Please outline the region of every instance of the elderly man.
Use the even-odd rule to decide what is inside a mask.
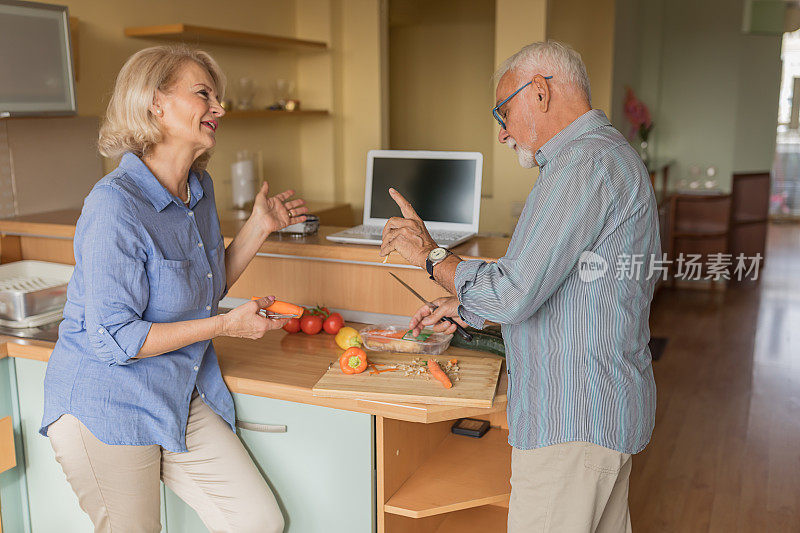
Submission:
[[[539,177],[526,202],[505,256],[494,263],[463,259],[436,246],[412,207],[396,190],[390,190],[404,217],[390,219],[383,231],[382,255],[396,250],[410,263],[427,269],[432,278],[456,296],[438,299],[435,312],[423,306],[410,321],[413,329],[433,325],[435,330],[452,332],[456,326],[440,321],[446,316],[481,329],[486,319],[501,324],[507,354],[509,442],[512,446],[512,489],[508,522],[509,532],[548,531],[631,531],[627,500],[631,455],[644,450],[654,427],[656,396],[649,349],[648,315],[655,282],[647,269],[615,276],[615,266],[637,260],[647,263],[660,254],[656,203],[648,174],[640,158],[601,110],[592,110],[587,72],[578,52],[553,41],[532,43],[507,60],[497,73],[495,118],[500,125],[499,141],[515,150],[520,164],[526,168],[539,167]]]

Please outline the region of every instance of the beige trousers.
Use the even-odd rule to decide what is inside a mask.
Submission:
[[[512,449],[511,493],[508,520],[508,533],[554,532],[565,533],[623,533],[631,531],[628,503],[628,487],[632,456],[586,442],[569,442],[532,450]]]
[[[195,394],[191,401],[186,435],[187,453],[170,452],[157,445],[145,446],[108,445],[95,438],[83,424],[71,415],[63,415],[49,427],[48,434],[57,459],[78,498],[80,506],[89,516],[95,527],[95,532],[111,533],[160,532],[160,479],[195,510],[210,532],[283,532],[284,520],[273,494],[237,436],[223,419],[215,413]]]

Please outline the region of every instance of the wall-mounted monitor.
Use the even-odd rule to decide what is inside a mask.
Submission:
[[[0,117],[74,115],[77,111],[68,11],[66,6],[11,0],[0,0]]]

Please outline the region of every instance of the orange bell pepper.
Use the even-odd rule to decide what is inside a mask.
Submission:
[[[344,352],[339,358],[340,368],[344,374],[357,374],[366,370],[368,364],[366,352],[360,348],[356,347],[351,347]]]

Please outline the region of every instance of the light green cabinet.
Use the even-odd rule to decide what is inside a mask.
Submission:
[[[286,432],[270,433],[247,429],[238,429],[240,437],[274,492],[284,515],[287,533],[372,533],[375,529],[374,419],[370,415],[234,393],[237,420],[250,423],[286,426]],[[38,433],[43,410],[43,385],[46,363],[19,358],[0,362],[0,393],[0,411],[15,410],[21,451],[17,455],[21,466],[0,476],[0,493],[3,497],[3,531],[39,533],[90,533],[93,529],[88,516],[81,510],[47,439]],[[196,513],[168,489],[164,489],[162,501],[162,524],[166,533],[198,533],[206,530]],[[13,501],[18,509],[13,513],[5,507]],[[27,497],[27,512],[23,509]],[[3,417],[12,413],[0,412]]]
[[[375,530],[375,509],[374,422],[370,415],[234,393],[237,419],[247,423],[286,426],[285,433],[269,433],[239,428],[240,437],[270,485],[284,514],[287,533],[369,533]],[[205,530],[195,512],[168,490],[166,501],[168,533],[194,533]]]
[[[14,443],[17,466],[0,474],[0,519],[3,531],[28,533],[30,529],[29,518],[27,511],[27,496],[25,478],[23,449],[20,426],[15,363],[15,359],[7,357],[0,359],[0,418],[12,417],[12,424],[14,435]]]
[[[15,359],[20,418],[20,426],[24,450],[24,462],[31,529],[31,533],[89,533],[94,529],[87,515],[80,509],[77,497],[66,480],[64,473],[56,460],[49,440],[38,433],[42,418],[44,395],[43,385],[46,367],[44,362],[19,358]]]

